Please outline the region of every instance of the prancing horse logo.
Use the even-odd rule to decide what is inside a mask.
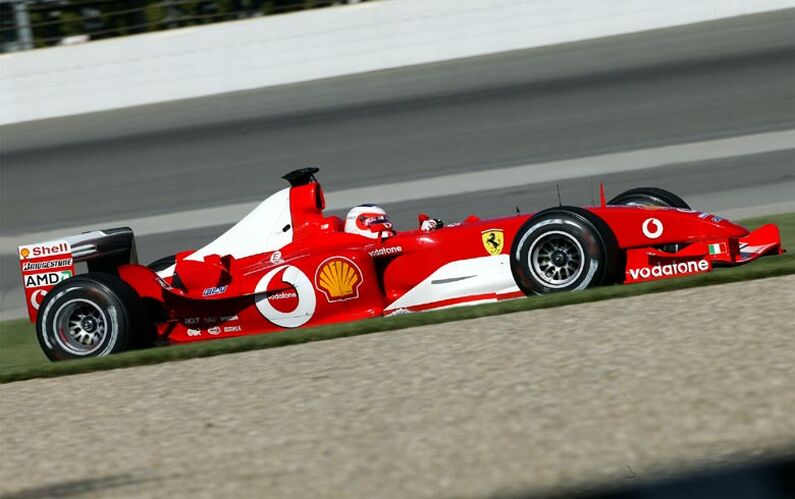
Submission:
[[[504,244],[504,235],[502,229],[491,229],[482,232],[482,243],[487,252],[492,255],[497,255],[501,254]]]

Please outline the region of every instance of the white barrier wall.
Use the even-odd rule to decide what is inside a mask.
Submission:
[[[364,72],[668,27],[793,7],[795,0],[441,0],[382,0],[382,1],[93,42],[78,46],[60,47],[0,55],[0,125],[174,100]]]

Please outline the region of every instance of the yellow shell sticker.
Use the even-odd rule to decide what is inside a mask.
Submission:
[[[500,255],[504,246],[504,235],[502,229],[490,229],[481,233],[483,246],[490,255]]]
[[[22,248],[20,252],[22,258],[25,259],[30,255],[30,250],[27,248]]]
[[[363,280],[362,274],[359,268],[352,260],[342,257],[333,257],[324,261],[318,268],[315,278],[315,284],[318,289],[323,292],[329,302],[341,301],[358,298],[358,289]]]

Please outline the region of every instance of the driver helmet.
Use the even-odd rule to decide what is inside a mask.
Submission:
[[[392,227],[389,217],[384,209],[377,205],[373,204],[362,204],[352,208],[348,213],[346,217],[345,228],[345,232],[355,234],[361,235],[368,238],[377,239],[385,230],[390,236]]]

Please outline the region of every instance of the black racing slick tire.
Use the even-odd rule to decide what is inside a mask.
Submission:
[[[89,273],[70,278],[56,285],[46,296],[41,304],[36,326],[37,338],[46,356],[53,361],[104,356],[130,349],[137,344],[136,335],[144,335],[147,330],[145,322],[146,313],[140,297],[129,285],[114,275],[99,273]]]
[[[561,206],[539,212],[521,226],[512,244],[510,259],[512,273],[519,288],[527,295],[579,290],[616,282],[620,256],[615,236],[605,222],[589,211],[576,207]]]
[[[654,206],[690,209],[690,207],[685,201],[675,194],[669,191],[663,189],[651,187],[641,187],[628,190],[616,196],[606,204],[616,206]]]

